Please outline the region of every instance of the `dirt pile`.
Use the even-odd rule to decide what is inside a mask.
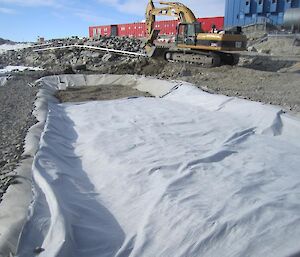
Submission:
[[[13,65],[21,65],[39,67],[59,73],[64,72],[69,73],[73,71],[92,69],[108,62],[112,62],[116,61],[120,62],[124,61],[127,62],[132,59],[127,56],[116,55],[102,51],[95,51],[86,49],[74,48],[66,48],[39,52],[35,52],[36,48],[29,48],[16,51],[8,51],[0,56],[0,66]],[[47,47],[57,47],[75,45],[83,45],[100,47],[120,50],[124,51],[137,52],[142,53],[141,41],[137,39],[127,38],[101,38],[97,40],[71,38],[62,40],[58,39],[47,42]]]
[[[278,35],[270,35],[266,37],[257,41],[251,46],[259,52],[259,53],[263,53],[272,55],[283,56],[300,56],[300,38],[295,35],[284,35],[286,36]]]

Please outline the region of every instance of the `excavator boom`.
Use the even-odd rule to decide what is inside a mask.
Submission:
[[[152,0],[149,0],[146,10],[146,24],[147,32],[150,37],[148,38],[152,38],[150,36],[154,29],[155,17],[159,15],[176,17],[178,19],[182,22],[185,23],[193,23],[197,22],[197,20],[194,14],[189,8],[182,4],[177,2],[163,2],[165,1],[158,2],[162,5],[166,5],[168,7],[156,8],[155,7]]]

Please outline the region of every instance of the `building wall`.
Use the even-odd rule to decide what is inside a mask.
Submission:
[[[146,37],[146,27],[145,23],[139,23],[121,24],[115,25],[111,25],[95,26],[89,27],[89,37],[102,36],[111,36],[111,26],[117,26],[118,36],[123,36],[134,37],[139,38]],[[155,22],[155,29],[160,30],[160,35],[176,35],[176,28],[179,22],[178,20],[170,20],[166,21],[159,21]],[[198,20],[202,25],[202,29],[207,32],[210,31],[213,24],[220,30],[223,29],[224,23],[224,17],[211,17],[207,18],[199,18]]]
[[[295,8],[300,7],[300,0],[226,0],[225,7],[225,28],[232,26],[241,26],[258,23],[263,23],[267,22],[276,25],[281,25],[283,22],[283,18],[285,10],[289,8]]]
[[[213,23],[216,27],[216,29],[221,30],[224,28],[224,17],[223,17],[219,16],[221,17],[216,17],[202,18],[198,18],[198,20],[201,24],[203,31],[208,32],[211,30]]]

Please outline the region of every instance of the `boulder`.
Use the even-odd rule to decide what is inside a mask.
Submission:
[[[247,51],[248,49],[248,52],[257,52],[257,49],[253,46],[249,46],[251,47],[248,47]]]

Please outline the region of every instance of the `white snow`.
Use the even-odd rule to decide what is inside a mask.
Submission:
[[[33,45],[30,43],[22,43],[20,44],[4,44],[0,45],[0,54],[1,54],[7,51],[12,50],[18,50],[30,47],[31,46]]]
[[[22,71],[28,70],[33,71],[39,71],[44,69],[38,67],[22,66],[6,66],[5,68],[1,69],[0,70],[0,75],[2,72],[2,74],[11,72]]]
[[[98,81],[120,82],[156,93],[159,87],[161,98],[143,98],[68,104],[50,103],[47,119],[33,166],[35,200],[30,209],[30,215],[20,238],[18,256],[32,256],[36,247],[42,247],[41,257],[67,256],[164,257],[189,256],[231,256],[289,256],[300,252],[299,240],[300,236],[300,157],[300,121],[285,114],[278,108],[248,101],[205,93],[187,83],[169,82],[143,78],[123,76],[101,76]],[[88,84],[94,85],[96,76],[59,76],[40,81],[46,86],[39,94],[45,96],[38,106],[45,108],[46,100],[55,92],[53,84],[56,79],[56,88]]]

